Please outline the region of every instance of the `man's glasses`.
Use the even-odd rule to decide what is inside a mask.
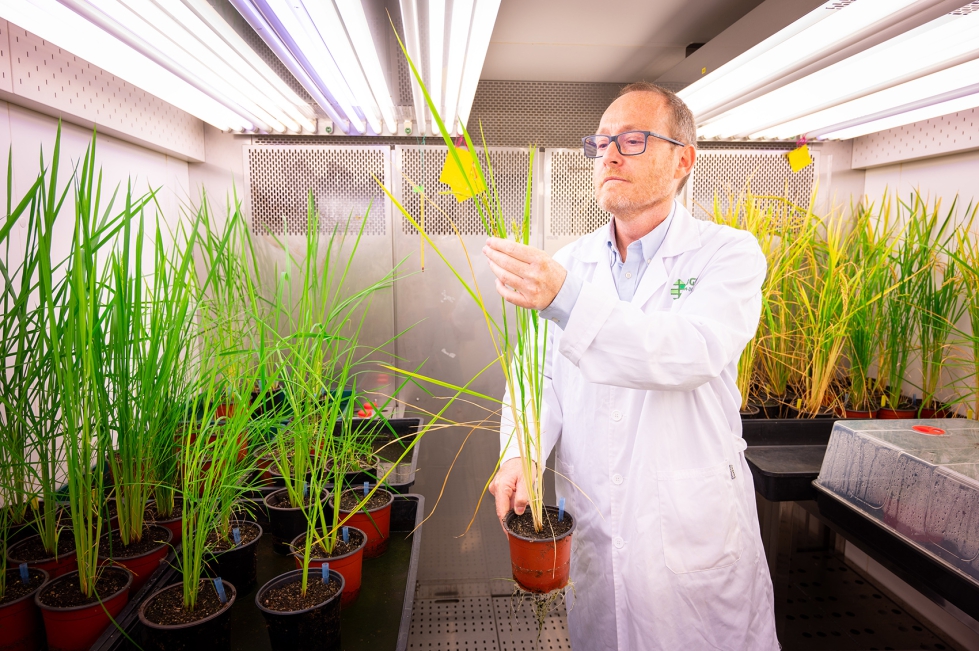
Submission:
[[[621,154],[625,156],[634,156],[644,153],[648,138],[653,137],[682,147],[687,145],[674,139],[649,131],[628,131],[615,136],[603,135],[593,135],[582,138],[584,155],[589,158],[599,158],[603,156],[610,145],[615,142]]]

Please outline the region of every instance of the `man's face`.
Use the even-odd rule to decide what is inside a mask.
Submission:
[[[678,181],[687,173],[681,169],[681,157],[686,149],[650,136],[643,154],[632,156],[623,156],[615,145],[610,145],[601,158],[595,159],[593,176],[596,200],[603,209],[618,217],[624,218],[665,201],[673,201]],[[650,92],[631,92],[616,99],[604,113],[597,134],[615,135],[632,130],[650,131],[671,137],[666,104],[662,97]]]

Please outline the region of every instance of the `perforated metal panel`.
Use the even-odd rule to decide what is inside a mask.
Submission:
[[[557,238],[576,237],[593,231],[610,220],[610,214],[600,208],[595,200],[592,176],[593,170],[593,162],[585,157],[580,149],[551,149],[546,151],[545,162],[545,182],[548,186],[544,189],[546,224],[546,234],[548,239]]]
[[[250,146],[244,148],[246,179],[250,202],[253,233],[302,234],[307,232],[308,196],[312,189],[316,209],[319,214],[319,230],[327,233],[350,224],[350,230],[354,231],[360,227],[360,219],[368,215],[364,235],[385,235],[390,206],[379,183],[389,184],[391,150],[384,146],[365,147],[343,146]]]
[[[416,190],[419,186],[423,187],[427,197],[425,204],[424,228],[431,235],[454,235],[453,224],[461,235],[482,235],[485,231],[474,201],[470,200],[460,203],[449,193],[449,187],[438,180],[448,155],[446,146],[399,146],[394,149],[394,170],[398,199],[415,220],[421,220],[421,195]],[[527,149],[490,147],[489,152],[496,189],[500,196],[504,218],[518,222],[522,219],[526,199],[529,153]],[[401,229],[404,234],[418,234],[408,220],[401,216]],[[532,223],[537,221],[532,207]],[[488,169],[484,158],[484,169]]]
[[[852,168],[862,169],[979,149],[979,108],[974,108],[866,135],[853,140]]]
[[[711,219],[715,196],[723,209],[749,187],[755,196],[768,196],[784,197],[798,205],[807,206],[818,177],[818,152],[811,149],[814,160],[813,164],[796,173],[791,170],[784,151],[718,151],[704,150],[698,151],[697,161],[690,182],[690,199],[687,204],[694,216],[700,219]]]

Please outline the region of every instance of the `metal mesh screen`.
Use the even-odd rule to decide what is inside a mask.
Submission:
[[[585,157],[579,149],[560,149],[547,151],[548,156],[545,162],[548,186],[545,201],[549,236],[570,236],[590,233],[609,221],[610,215],[599,207],[595,199],[592,178],[593,162]]]
[[[449,152],[445,146],[400,146],[395,149],[394,163],[401,178],[399,185],[400,201],[413,219],[421,220],[421,195],[416,190],[420,185],[426,194],[424,228],[431,235],[454,235],[453,223],[461,235],[478,235],[486,233],[473,200],[458,203],[449,192],[448,186],[441,183],[439,178]],[[529,153],[527,149],[490,147],[489,152],[496,188],[500,198],[504,218],[521,221],[525,206]],[[417,234],[417,230],[401,215],[402,232],[406,234]],[[482,150],[478,150],[485,169],[486,165]]]
[[[784,197],[796,205],[807,206],[817,179],[818,154],[813,151],[815,162],[797,173],[793,173],[784,152],[772,151],[699,151],[692,178],[691,201],[693,215],[700,219],[712,219],[715,196],[723,209],[727,209],[731,201],[743,195],[749,186],[753,195]]]
[[[368,214],[364,235],[385,235],[385,196],[377,181],[387,184],[390,151],[389,147],[315,146],[254,146],[245,148],[248,188],[251,204],[252,228],[255,233],[306,234],[308,225],[308,197],[311,189],[319,219],[319,231],[330,232],[336,227],[344,228],[349,223],[349,230],[356,232],[360,227],[360,219]]]

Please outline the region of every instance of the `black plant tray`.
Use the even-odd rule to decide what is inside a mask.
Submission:
[[[742,435],[748,446],[744,454],[752,473],[755,490],[769,501],[801,501],[814,499],[813,481],[818,475],[833,426],[837,419],[833,418],[812,419],[742,419]]]
[[[362,588],[357,602],[342,613],[342,646],[345,651],[382,651],[386,649],[404,651],[407,647],[420,549],[420,526],[424,516],[424,499],[420,494],[395,495],[392,511],[390,548],[382,557],[364,560]],[[254,602],[257,589],[270,579],[295,568],[294,559],[274,554],[270,537],[266,534],[259,543],[257,586],[246,593],[239,593],[231,612],[232,651],[269,651],[270,647],[264,621]],[[114,627],[104,634],[90,651],[129,651],[139,649],[126,636],[138,644],[143,632],[136,613],[140,604],[133,599],[116,620],[127,635]],[[164,580],[156,582],[154,590],[179,581],[179,573],[171,567],[167,567]]]
[[[836,418],[796,419],[760,419],[742,419],[742,435],[748,446],[800,445],[827,445]]]

